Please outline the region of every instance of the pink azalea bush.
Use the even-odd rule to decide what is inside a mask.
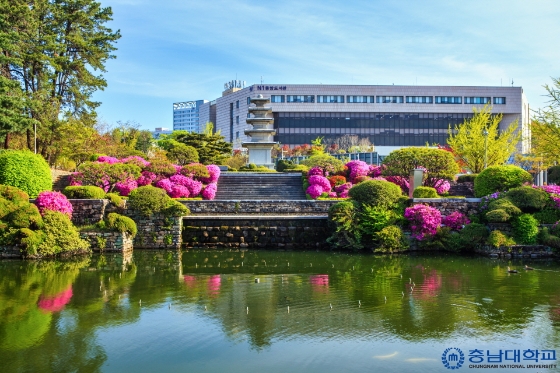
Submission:
[[[347,183],[339,185],[340,186],[335,186],[335,191],[341,199],[342,198],[348,198],[348,193],[352,186],[352,184],[348,182]]]
[[[448,192],[450,188],[450,182],[444,179],[439,179],[435,182],[434,187],[439,196]]]
[[[470,221],[465,215],[458,211],[456,211],[446,216],[442,219],[442,224],[452,229],[457,231],[460,230],[466,225],[470,223]]]
[[[120,163],[120,160],[114,157],[106,156],[99,156],[97,160],[98,162],[111,164]]]
[[[147,171],[142,171],[141,175],[137,180],[138,187],[139,186],[144,186],[152,184],[152,183],[156,178],[157,177],[155,173]]]
[[[207,165],[206,167],[210,175],[208,178],[201,178],[201,181],[208,184],[215,183],[218,181],[221,172],[220,171],[219,167],[215,165]]]
[[[324,173],[322,168],[320,167],[313,167],[307,172],[307,176],[309,177],[314,176],[324,176]]]
[[[136,189],[139,186],[136,180],[130,180],[130,179],[123,182],[119,182],[115,184],[115,188],[120,195],[124,196],[128,196],[132,190]]]
[[[437,229],[441,224],[442,219],[439,210],[426,205],[419,204],[405,209],[404,217],[411,223],[412,237],[417,239],[422,240],[428,236],[433,236],[437,231]]]
[[[169,190],[168,195],[172,198],[188,198],[190,194],[190,193],[189,189],[185,186],[177,184],[173,184],[170,191]]]
[[[213,200],[215,197],[217,190],[217,184],[215,183],[211,183],[207,185],[202,192],[202,197],[207,200]]]
[[[144,168],[150,165],[150,162],[147,161],[143,158],[139,156],[130,156],[120,160],[121,163],[128,163],[137,165],[142,168]]]
[[[316,199],[323,193],[323,189],[320,185],[316,184],[312,184],[314,185],[310,185],[307,189],[306,192],[311,198]]]
[[[44,211],[47,210],[60,212],[66,215],[70,218],[72,218],[73,209],[72,205],[65,195],[59,192],[48,191],[44,191],[39,194],[35,200],[35,204],[38,208],[41,215],[44,215]]]
[[[310,176],[308,179],[309,184],[312,185],[318,185],[322,188],[323,192],[329,192],[331,189],[331,185],[329,181],[326,177],[317,175],[313,175],[315,176]]]
[[[369,164],[369,169],[368,176],[375,178],[380,177],[382,172],[382,168],[380,166],[370,165]]]
[[[365,162],[357,160],[353,161],[351,161],[347,163],[346,162],[346,167],[348,167],[348,171],[349,173],[348,178],[352,183],[358,177],[363,176],[367,176],[370,171],[370,166]]]

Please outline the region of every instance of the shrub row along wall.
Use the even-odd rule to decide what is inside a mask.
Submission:
[[[338,202],[337,200],[307,200],[299,201],[295,200],[291,201],[281,200],[282,201],[268,200],[256,200],[246,201],[232,200],[226,201],[222,200],[218,201],[202,200],[190,200],[181,202],[190,209],[192,214],[217,215],[232,215],[236,214],[245,215],[272,215],[284,214],[307,215],[327,215],[329,207]]]
[[[190,216],[184,218],[183,243],[188,247],[204,247],[213,248],[217,247],[250,248],[308,249],[323,248],[327,246],[325,239],[330,235],[327,218],[283,217],[272,217],[264,219],[252,218],[235,219],[231,217],[227,218],[199,218]]]

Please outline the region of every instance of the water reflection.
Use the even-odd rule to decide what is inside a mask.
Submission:
[[[42,262],[0,261],[0,356],[8,371],[117,371],[135,367],[142,371],[167,370],[144,360],[143,348],[148,348],[164,367],[204,359],[217,362],[235,352],[237,358],[254,350],[274,360],[275,345],[306,352],[312,358],[306,371],[320,370],[331,371],[337,366],[332,357],[316,350],[317,346],[342,353],[350,365],[364,353],[354,342],[378,348],[380,353],[370,354],[364,368],[382,367],[391,359],[439,368],[434,345],[467,341],[472,349],[477,344],[499,348],[528,347],[552,348],[559,343],[560,309],[560,291],[557,286],[560,267],[555,261],[532,262],[535,271],[507,274],[507,266],[522,268],[525,263],[452,256],[374,256],[331,253],[202,251],[174,252],[136,251],[133,256],[99,255],[72,261],[48,261]],[[384,345],[397,350],[383,352]],[[245,345],[249,348],[240,352],[238,346]],[[406,355],[402,349],[418,353]],[[216,353],[217,344],[224,350]]]

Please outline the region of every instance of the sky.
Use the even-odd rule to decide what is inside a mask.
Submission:
[[[234,79],[245,80],[248,85],[262,82],[272,84],[320,84],[496,86],[522,86],[532,109],[544,107],[547,101],[544,85],[552,83],[551,77],[560,77],[560,0],[471,0],[467,1],[421,0],[382,1],[376,0],[298,0],[261,1],[249,0],[100,0],[102,7],[112,7],[113,19],[107,26],[114,30],[119,29],[122,35],[116,45],[115,59],[108,60],[104,74],[108,86],[93,97],[103,104],[97,109],[100,121],[114,126],[118,121],[135,123],[148,130],[163,127],[172,128],[172,103],[202,99],[211,100],[221,96],[225,83]]]

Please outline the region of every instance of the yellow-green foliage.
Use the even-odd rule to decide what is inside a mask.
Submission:
[[[505,210],[501,209],[495,209],[497,210],[493,210],[486,213],[486,218],[489,222],[498,223],[504,222],[508,221],[511,217]]]
[[[4,221],[8,223],[11,227],[18,228],[29,228],[38,229],[43,226],[43,220],[41,215],[37,207],[34,204],[28,203],[21,206],[3,218]]]
[[[106,227],[123,233],[129,233],[132,237],[136,236],[137,232],[137,226],[135,222],[131,218],[115,213],[109,213],[107,217],[107,222]]]
[[[432,187],[419,186],[414,190],[413,194],[413,198],[439,198],[439,196],[437,193],[436,189]]]
[[[113,205],[116,207],[120,208],[124,208],[125,204],[125,200],[119,195],[115,193],[108,193],[106,194],[105,194],[104,198],[108,199],[111,203]]]
[[[0,184],[16,187],[24,191],[33,198],[37,196],[41,191],[52,190],[52,178],[49,166],[42,156],[28,151],[10,150],[6,150],[0,153]]]
[[[382,208],[393,208],[394,206],[399,200],[402,195],[401,189],[395,184],[381,180],[368,180],[352,187],[349,191],[349,197],[350,197],[361,205],[367,205]]]
[[[375,237],[377,241],[377,247],[373,250],[376,252],[391,252],[399,250],[404,250],[408,248],[409,244],[401,228],[395,225],[391,225],[384,228],[380,231],[375,234]]]
[[[85,186],[66,186],[62,192],[67,198],[72,199],[103,199],[105,196],[105,191],[101,188],[96,186],[89,185]]]
[[[488,244],[496,248],[505,247],[509,247],[513,245],[515,245],[515,243],[514,239],[506,235],[502,232],[498,230],[496,230],[491,232],[487,240]]]

